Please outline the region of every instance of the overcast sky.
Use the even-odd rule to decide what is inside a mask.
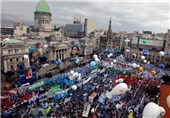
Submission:
[[[146,2],[149,0],[139,0],[141,1],[134,0],[128,1],[130,0],[116,0],[106,0],[103,2],[104,0],[91,0],[92,2],[89,0],[46,0],[50,8],[52,15],[52,22],[58,26],[63,26],[66,24],[72,23],[74,17],[78,17],[82,18],[82,22],[84,22],[84,18],[92,18],[96,20],[97,28],[98,29],[108,29],[108,27],[110,16],[112,19],[112,29],[114,32],[125,31],[129,32],[146,30],[150,30],[156,33],[159,32],[167,32],[167,29],[169,29],[169,23],[170,19],[169,16],[170,12],[169,9],[170,5],[168,1],[169,0],[150,0],[150,2]],[[27,25],[35,23],[34,22],[34,12],[37,4],[39,0],[23,0],[14,1],[6,0],[0,0],[1,2],[1,21],[2,25],[5,25],[10,24],[14,21],[22,21],[26,23]],[[70,2],[67,1],[72,1]]]

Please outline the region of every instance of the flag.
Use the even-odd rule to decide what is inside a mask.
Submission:
[[[128,116],[128,118],[133,118],[133,112],[130,112]]]
[[[75,63],[79,63],[79,59],[76,55],[76,58]]]

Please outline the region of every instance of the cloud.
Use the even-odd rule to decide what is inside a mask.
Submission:
[[[98,0],[93,0],[90,2],[88,2],[84,0],[79,1],[75,0],[70,0],[73,2],[69,2],[66,0],[58,0],[58,2],[51,0],[46,1],[48,2],[52,14],[53,24],[55,24],[58,26],[62,26],[66,24],[72,23],[74,17],[79,17],[83,20],[81,21],[84,22],[84,18],[91,18],[95,19],[97,24],[97,28],[100,29],[102,28],[107,29],[108,27],[110,16],[112,19],[112,29],[114,32],[123,31],[132,32],[135,30],[141,31],[144,30],[151,30],[154,32],[167,32],[167,29],[169,29],[169,4],[167,0],[162,1],[161,3],[159,0],[147,2],[143,0],[140,0],[140,2],[136,0],[124,0],[127,2],[121,1],[116,1],[106,0],[106,3],[101,0],[97,1]],[[34,13],[36,5],[39,0],[28,2],[17,1],[15,2],[10,1],[6,0],[9,2],[2,1],[2,18],[0,19],[4,19],[9,18],[15,20],[22,20],[29,23],[33,23],[34,21],[33,22]]]

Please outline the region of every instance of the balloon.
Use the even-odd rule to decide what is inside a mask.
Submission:
[[[147,60],[142,61],[145,63],[147,63]]]
[[[73,74],[75,72],[72,70],[71,69],[70,74]]]
[[[70,87],[74,90],[78,89],[77,88],[77,87],[78,86],[74,85]]]
[[[131,54],[135,57],[137,56],[135,53]]]
[[[113,88],[111,92],[107,92],[106,95],[107,98],[111,99],[113,95],[114,95],[124,94],[128,89],[128,87],[126,83],[120,83],[118,84]]]
[[[29,58],[28,55],[23,55],[24,58]]]
[[[153,69],[151,72],[152,75],[155,75],[156,73],[155,69],[154,71]]]
[[[114,58],[113,62],[116,63],[117,62]]]
[[[93,55],[93,57],[94,59],[98,57],[97,55]]]
[[[96,62],[95,61],[91,61],[90,64],[91,67],[96,67]]]
[[[165,52],[164,51],[160,51],[159,54],[160,56],[164,56],[165,54]]]
[[[152,102],[148,103],[144,108],[143,113],[143,117],[141,118],[157,118],[160,114],[160,107],[156,104]]]
[[[143,54],[144,56],[148,56],[149,55],[149,51],[147,50],[143,50]]]
[[[147,40],[142,40],[143,45],[144,44],[147,44]]]
[[[167,104],[170,109],[170,95],[168,95],[166,99]]]
[[[108,55],[108,59],[109,58],[114,55],[111,53]]]
[[[95,111],[95,109],[93,107],[91,110],[91,113],[94,113]]]
[[[136,68],[137,66],[136,62],[135,64],[134,62],[132,65],[133,68]]]
[[[161,115],[165,115],[165,109],[164,108],[160,106],[160,113]]]
[[[160,64],[159,67],[163,69],[165,68],[165,65],[164,64]]]
[[[72,75],[75,76],[77,77],[79,75],[78,72],[76,72]]]
[[[99,58],[95,58],[95,61],[98,62],[101,60]]]
[[[145,56],[141,56],[141,60],[145,60]]]
[[[143,71],[143,67],[140,66],[139,69],[140,73],[141,72]]]

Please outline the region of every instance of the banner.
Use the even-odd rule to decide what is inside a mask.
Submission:
[[[32,78],[32,69],[27,69],[29,70],[25,70],[25,74],[27,80],[28,79]]]

